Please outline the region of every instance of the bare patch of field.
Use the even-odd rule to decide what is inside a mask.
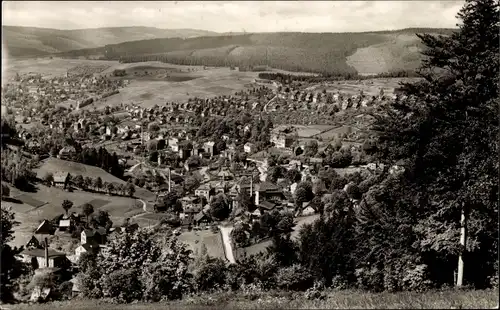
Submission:
[[[101,208],[105,205],[111,202],[108,200],[98,199],[94,199],[86,203],[92,204],[91,205],[96,208]],[[78,207],[82,208],[84,206],[82,205]]]
[[[30,206],[34,208],[38,208],[44,205],[46,202],[41,201],[37,200],[30,196],[26,194],[22,194],[14,198],[18,200],[19,200],[24,204],[30,205]]]
[[[213,69],[220,72],[211,72],[205,77],[182,82],[146,81],[138,80],[134,81],[124,88],[120,90],[120,93],[108,98],[105,104],[96,103],[83,108],[84,109],[92,109],[95,105],[98,110],[102,109],[106,106],[118,106],[122,103],[137,103],[144,107],[151,107],[156,104],[161,105],[171,101],[180,102],[184,102],[193,97],[205,98],[223,95],[230,95],[247,88],[244,85],[252,82],[255,77],[249,74],[242,74],[236,78],[229,73],[229,69],[223,71],[218,69]],[[152,97],[142,95],[146,93],[154,94]]]
[[[415,69],[419,66],[421,58],[418,52],[421,48],[420,40],[414,35],[388,35],[391,40],[383,43],[377,44],[362,48],[357,49],[353,55],[347,57],[347,64],[355,68],[361,74],[375,74],[406,69]]]
[[[179,237],[179,240],[187,244],[190,249],[194,252],[201,250],[202,245],[205,245],[207,249],[207,254],[213,257],[217,257],[225,260],[226,259],[223,247],[223,244],[221,236],[219,232],[214,233],[210,230],[205,230],[197,231],[196,230],[183,232]]]

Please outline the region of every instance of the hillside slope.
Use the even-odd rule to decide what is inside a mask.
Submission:
[[[188,38],[200,36],[217,35],[217,33],[209,31],[190,29],[162,29],[150,27],[125,27],[63,30],[44,28],[9,26],[2,26],[2,42],[10,56],[39,56],[51,53],[56,53],[79,49],[92,48],[103,46],[109,44],[115,44],[130,41],[159,38],[172,38],[177,37],[184,38]]]
[[[127,62],[149,61],[154,60],[186,65],[226,66],[231,65],[243,67],[267,64],[272,67],[284,70],[346,74],[363,73],[376,73],[416,69],[420,61],[420,51],[422,47],[415,33],[450,34],[453,29],[402,29],[404,30],[356,33],[294,33],[290,32],[274,33],[262,33],[200,37],[186,39],[176,38],[144,40],[107,45],[99,48],[70,51],[60,55],[67,57],[105,55],[110,59],[120,60]]]

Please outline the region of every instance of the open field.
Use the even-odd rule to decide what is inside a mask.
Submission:
[[[223,95],[229,95],[244,89],[252,83],[257,76],[258,72],[241,72],[224,68],[209,68],[205,70],[199,66],[185,66],[169,64],[158,62],[148,62],[128,64],[121,64],[117,61],[80,60],[76,59],[48,59],[8,60],[4,71],[3,81],[13,78],[16,72],[23,74],[31,72],[39,73],[43,76],[64,76],[68,70],[80,65],[96,66],[101,65],[106,65],[110,67],[99,74],[110,75],[116,69],[122,69],[132,73],[132,77],[122,77],[131,81],[127,87],[120,89],[120,93],[88,105],[83,109],[91,109],[95,106],[99,109],[104,109],[105,105],[114,106],[122,103],[139,103],[145,107],[150,107],[156,104],[163,104],[168,101],[187,101],[188,98],[197,96],[202,98]],[[148,76],[134,76],[135,71],[143,73],[148,70]],[[166,78],[167,71],[170,78]],[[154,72],[153,77],[149,72]]]
[[[69,173],[73,176],[77,175],[81,175],[84,177],[89,177],[94,178],[101,177],[102,181],[112,183],[125,184],[126,182],[114,176],[100,168],[92,166],[51,157],[43,161],[40,167],[35,170],[38,178],[42,178],[45,174],[49,172],[54,174],[59,173]],[[136,187],[136,192],[133,196],[146,200],[150,200],[155,198],[155,195],[149,191],[142,188]]]
[[[350,134],[350,133],[358,131],[358,129],[354,127],[350,126],[343,126],[333,127],[332,125],[332,129],[324,131],[319,134],[315,135],[315,138],[321,138],[322,141],[331,141],[339,137],[344,134]]]
[[[22,196],[29,197],[34,200],[46,203],[37,209],[25,203],[21,203],[2,201],[2,206],[11,207],[15,214],[16,220],[22,224],[15,228],[15,241],[12,243],[19,246],[25,244],[31,236],[33,231],[42,220],[47,219],[51,219],[63,213],[62,202],[67,199],[73,202],[73,206],[70,210],[70,212],[82,213],[82,205],[86,203],[91,203],[95,211],[100,210],[109,212],[112,221],[116,224],[121,224],[125,218],[131,217],[138,214],[143,213],[142,205],[137,199],[125,197],[111,196],[101,194],[79,191],[69,192],[59,188],[53,187],[47,187],[38,183],[38,190],[34,193],[27,193],[11,190],[12,195],[16,200],[20,192]]]
[[[206,230],[194,231],[196,230],[182,232],[180,236],[179,235],[179,240],[187,244],[193,252],[200,251],[203,244],[206,246],[208,255],[221,258],[225,260],[226,259],[223,247],[223,242],[221,236],[219,232],[215,233],[208,229]]]
[[[288,124],[284,124],[277,127],[282,128],[292,127],[297,130],[298,137],[301,138],[311,138],[316,135],[320,134],[326,131],[330,130],[334,128],[334,126],[328,125],[307,125],[309,126],[303,125]]]
[[[389,40],[383,43],[357,49],[356,52],[347,58],[347,64],[355,68],[361,74],[377,74],[387,72],[405,70],[414,70],[419,67],[421,59],[420,53],[423,46],[419,38],[414,35],[403,34],[397,35],[388,35]]]
[[[65,76],[68,70],[72,69],[80,65],[99,66],[103,65],[114,66],[119,62],[115,61],[103,61],[93,60],[71,59],[65,59],[55,58],[51,59],[47,58],[40,58],[36,59],[7,59],[4,67],[2,65],[2,80],[14,78],[17,71],[21,75],[31,73],[41,74],[44,77],[54,77]]]
[[[422,293],[415,292],[383,293],[372,293],[349,290],[337,291],[327,290],[325,300],[307,300],[302,293],[296,293],[280,291],[246,293],[222,291],[217,293],[186,297],[183,300],[157,303],[140,303],[121,305],[114,304],[99,300],[77,300],[28,305],[29,304],[9,305],[4,308],[6,309],[54,310],[70,308],[74,310],[95,309],[222,309],[454,309],[490,309],[498,305],[498,289],[488,290],[462,290],[449,289],[437,291],[430,291]]]
[[[228,68],[217,68],[183,74],[186,80],[192,74],[195,78],[190,80],[181,82],[154,81],[134,80],[126,87],[120,90],[120,93],[106,99],[104,103],[99,105],[99,102],[85,107],[84,109],[92,109],[95,105],[99,110],[105,106],[117,106],[121,103],[138,103],[144,107],[153,107],[155,104],[162,105],[169,101],[184,102],[189,98],[198,97],[204,98],[225,95],[231,95],[238,91],[246,89],[245,84],[252,83],[258,73],[232,71]]]

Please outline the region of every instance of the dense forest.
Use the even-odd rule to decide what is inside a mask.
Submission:
[[[119,60],[124,63],[150,61],[159,61],[183,65],[228,66],[243,68],[248,68],[265,65],[282,70],[311,72],[336,75],[355,74],[356,70],[345,62],[347,57],[353,54],[357,49],[378,44],[388,44],[397,38],[398,34],[413,34],[417,31],[430,29],[407,29],[393,32],[339,33],[266,33],[202,37],[185,39],[177,38],[142,40],[110,45],[95,49],[86,49],[70,51],[57,55],[64,57],[92,56],[100,55],[105,59]],[[448,34],[452,31],[448,29],[430,30],[434,33]],[[403,52],[409,55],[417,53],[407,48]],[[419,45],[418,37],[413,44]],[[413,63],[407,67],[414,67]],[[401,70],[405,69],[404,63]]]

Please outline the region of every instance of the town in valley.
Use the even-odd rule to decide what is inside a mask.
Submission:
[[[324,301],[323,307],[400,307],[396,305],[327,304],[345,290],[376,292],[422,291],[459,285],[478,289],[483,299],[462,307],[494,307],[498,288],[497,234],[498,188],[494,183],[499,161],[493,155],[499,143],[475,140],[481,132],[493,138],[499,122],[486,113],[481,118],[471,109],[462,128],[460,106],[438,109],[430,103],[441,99],[452,105],[453,96],[440,96],[442,91],[481,99],[476,104],[482,111],[497,94],[498,84],[487,95],[478,89],[498,78],[498,70],[470,65],[479,72],[475,79],[456,77],[461,81],[424,86],[430,78],[417,72],[426,66],[440,67],[441,63],[420,61],[427,48],[440,51],[424,54],[437,59],[445,55],[429,37],[463,43],[455,33],[472,36],[478,31],[467,12],[498,12],[498,0],[457,1],[453,16],[463,7],[467,8],[460,27],[410,28],[389,31],[330,33],[283,32],[227,33],[188,29],[172,30],[143,27],[62,30],[3,25],[2,66],[2,168],[2,269],[3,294],[2,302],[16,301],[19,307],[61,300],[70,305],[100,299],[113,303],[184,301],[208,293],[226,297],[231,308],[242,293],[258,308],[263,306],[265,292],[277,290],[295,300],[305,300],[311,304],[283,304],[278,307],[312,307],[313,301]],[[476,53],[498,58],[498,22],[484,17],[481,25],[494,30]],[[437,307],[453,307],[459,304],[451,297]],[[469,149],[451,147],[464,141]],[[465,84],[469,93],[457,90]],[[458,48],[449,53],[468,53]]]

